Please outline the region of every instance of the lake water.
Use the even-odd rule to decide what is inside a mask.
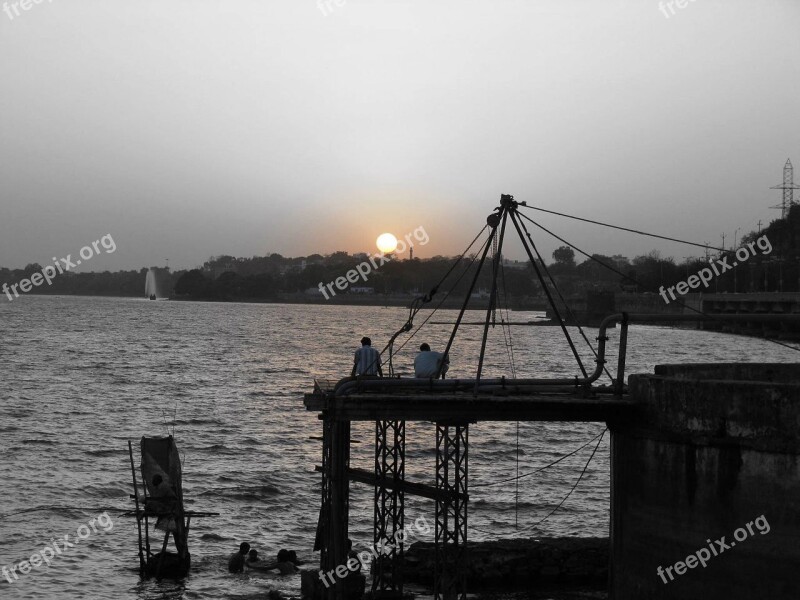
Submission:
[[[292,548],[311,567],[316,567],[319,555],[311,551],[319,508],[320,478],[313,468],[320,463],[320,422],[302,406],[302,393],[311,391],[313,378],[337,378],[349,374],[353,353],[362,335],[370,335],[379,349],[403,323],[408,311],[399,308],[168,302],[131,299],[29,296],[0,304],[0,370],[3,384],[0,393],[0,474],[4,489],[0,521],[0,568],[20,562],[66,534],[74,544],[79,528],[106,511],[110,519],[71,548],[12,583],[0,578],[0,598],[219,599],[262,598],[271,588],[298,597],[299,577],[230,575],[225,562],[241,541],[248,541],[264,555],[273,556],[281,547]],[[481,423],[470,427],[470,538],[608,535],[608,437],[604,438],[580,485],[560,510],[537,527],[532,527],[563,499],[588,460],[593,444],[552,468],[513,483],[485,486],[516,475],[519,439],[519,472],[527,473],[585,444],[605,428],[600,424]],[[184,459],[184,493],[192,509],[219,512],[221,516],[194,520],[190,537],[193,569],[184,582],[139,582],[135,519],[119,516],[133,505],[127,442],[173,430]],[[630,329],[628,373],[650,372],[655,364],[673,362],[762,361],[791,362],[797,353],[761,340],[714,333],[644,326]],[[513,331],[513,356],[517,377],[572,376],[578,372],[557,327],[516,327]],[[432,483],[435,440],[431,424],[408,424],[406,476],[412,480]],[[372,489],[354,483],[351,504],[351,535],[358,550],[371,542]],[[464,326],[451,353],[451,376],[474,377],[481,328]],[[398,371],[409,372],[414,349],[423,340],[442,350],[449,327],[429,325],[395,358]],[[512,375],[509,354],[498,327],[490,344],[484,376]],[[374,425],[354,424],[354,466],[370,469]],[[432,502],[407,497],[406,520],[424,517],[433,525]],[[537,313],[511,312],[511,321],[527,321]],[[437,319],[452,320],[456,313],[447,310]],[[616,332],[611,332],[610,348],[616,350]],[[586,330],[593,341],[597,330]]]

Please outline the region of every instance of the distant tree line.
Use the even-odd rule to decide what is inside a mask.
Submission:
[[[656,251],[631,259],[621,256],[593,255],[578,262],[573,248],[564,245],[552,252],[552,263],[535,265],[546,279],[548,270],[564,295],[574,295],[596,290],[658,293],[661,286],[671,286],[720,261],[739,265],[713,277],[708,286],[693,291],[716,292],[800,291],[800,207],[793,205],[786,219],[775,220],[765,230],[745,235],[737,247],[750,247],[753,251],[746,261],[737,260],[735,249],[677,262],[672,257],[664,258]],[[336,252],[326,256],[317,254],[292,258],[274,254],[245,258],[224,255],[210,258],[201,268],[171,272],[165,268],[155,268],[160,295],[187,299],[277,301],[291,294],[313,296],[319,285],[335,281],[367,256]],[[393,260],[372,271],[367,279],[351,285],[376,294],[421,294],[429,292],[452,266],[456,258],[437,256],[429,259]],[[35,287],[35,293],[44,294],[127,296],[144,296],[147,267],[139,270],[112,272],[65,273],[54,278],[52,284]],[[498,282],[509,298],[542,298],[542,293],[533,264],[509,261],[498,271]],[[463,259],[439,290],[440,295],[449,290],[456,296],[465,295],[477,267],[477,257],[469,256]],[[9,286],[42,271],[41,265],[33,263],[20,270],[0,269],[0,280]],[[492,278],[491,263],[488,259],[473,291],[487,294]],[[341,295],[354,292],[350,290],[337,292]]]

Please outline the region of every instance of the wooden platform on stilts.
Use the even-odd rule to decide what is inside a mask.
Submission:
[[[130,497],[135,503],[134,510],[127,511],[124,516],[134,517],[137,521],[139,569],[141,578],[182,578],[188,574],[192,562],[188,547],[188,539],[192,518],[216,516],[220,513],[185,510],[182,484],[181,461],[173,436],[163,437],[143,437],[140,442],[141,462],[138,476],[135,464],[132,441],[128,441],[129,454],[133,491]],[[174,541],[175,553],[168,550],[170,537]]]

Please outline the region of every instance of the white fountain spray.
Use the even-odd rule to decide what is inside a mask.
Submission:
[[[145,296],[148,298],[157,298],[158,296],[157,284],[156,277],[156,273],[153,268],[150,268],[147,273],[146,277],[145,292]]]

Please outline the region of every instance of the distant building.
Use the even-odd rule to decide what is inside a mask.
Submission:
[[[518,269],[525,269],[530,264],[529,261],[523,261],[507,259],[503,259],[503,265],[505,268]]]
[[[354,294],[374,294],[375,292],[374,287],[362,286],[351,286],[349,289],[350,292]]]

